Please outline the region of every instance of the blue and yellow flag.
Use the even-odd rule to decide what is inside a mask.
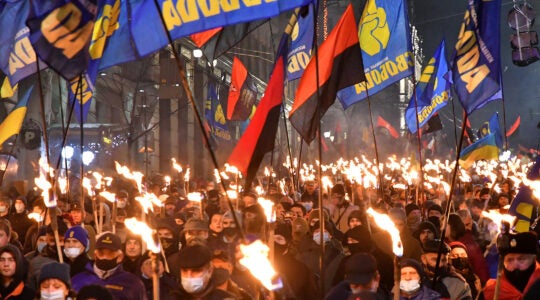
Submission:
[[[19,133],[23,122],[26,115],[28,101],[30,97],[33,87],[29,88],[18,102],[14,108],[4,120],[0,124],[0,146],[8,139],[12,136]]]
[[[30,30],[30,41],[39,57],[68,81],[80,75],[88,67],[88,47],[94,26],[94,20],[96,16],[97,9],[97,5],[91,1],[73,0],[51,0],[47,1],[35,0],[31,0],[32,8],[31,15],[26,22],[27,25]]]
[[[414,67],[409,31],[409,24],[407,14],[407,2],[402,0],[367,0],[358,28],[359,41],[363,59],[366,78],[366,83],[359,83],[338,92],[338,98],[345,108],[366,98],[368,94],[373,95],[379,92],[393,83],[412,74]],[[368,93],[365,92],[367,84]]]
[[[308,5],[310,6],[302,8],[299,14],[297,23],[295,25],[291,34],[291,43],[289,52],[287,55],[287,80],[290,81],[297,79],[301,77],[310,60],[313,41],[314,19],[314,10],[313,5]]]
[[[521,186],[516,196],[512,201],[508,213],[513,216],[515,216],[517,220],[515,224],[515,231],[520,232],[526,232],[530,230],[531,221],[532,215],[534,209],[537,205],[536,201],[532,198],[533,194],[531,189],[527,186]]]
[[[485,137],[490,134],[492,133],[495,135],[496,143],[499,148],[503,148],[503,139],[499,124],[498,115],[497,111],[493,116],[492,116],[489,121],[485,122],[484,123],[480,128],[477,133],[477,135],[479,139]]]
[[[501,99],[496,93],[501,93],[500,48],[500,16],[501,0],[486,1],[474,0],[469,0],[469,6],[465,14],[464,19],[455,48],[452,71],[453,82],[460,102],[468,115],[492,100]]]
[[[499,158],[499,152],[502,147],[502,137],[498,121],[498,115],[496,112],[489,121],[489,127],[487,130],[486,135],[478,139],[478,140],[461,151],[460,156],[460,166],[466,169],[470,167],[475,161],[484,159],[485,160],[494,160]]]
[[[448,64],[445,57],[445,42],[443,39],[428,64],[424,69],[417,85],[416,92],[416,105],[414,98],[410,101],[405,114],[405,119],[408,127],[411,133],[417,132],[417,119],[420,127],[424,126],[435,113],[443,107],[447,105],[450,93],[450,84],[445,76],[448,72]],[[416,111],[418,111],[418,115],[416,118]]]
[[[311,3],[314,0],[285,0],[263,1],[193,1],[187,2],[179,0],[157,0],[161,12],[164,18],[168,32],[173,40],[188,36],[194,33],[200,32],[219,27],[261,19],[270,18],[278,15],[283,12]],[[133,34],[135,47],[141,56],[145,56],[154,52],[169,44],[158,11],[153,1],[131,0],[131,30]]]
[[[0,39],[0,69],[9,79],[10,84],[14,86],[21,80],[37,72],[36,54],[30,40],[30,32],[25,22],[30,13],[30,1],[26,0],[16,0],[14,1],[1,1],[0,6],[0,26],[1,30]],[[46,64],[40,60],[39,65],[41,69],[47,68]]]
[[[205,115],[206,121],[209,127],[209,132],[216,141],[220,141],[231,142],[232,138],[228,128],[227,123],[225,116],[225,113],[218,99],[215,83],[211,82],[208,85],[207,99],[205,105]]]

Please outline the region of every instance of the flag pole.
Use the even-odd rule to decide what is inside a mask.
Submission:
[[[84,194],[83,189],[84,169],[84,165],[82,160],[82,156],[84,148],[84,134],[83,111],[83,103],[82,98],[83,100],[82,81],[82,73],[79,77],[78,87],[80,87],[78,91],[79,91],[80,95],[79,103],[80,107],[79,117],[80,119],[80,150],[81,154],[80,169],[80,188],[81,192],[80,199],[81,210],[85,213],[84,206]],[[74,104],[76,100],[76,97],[74,97]],[[96,227],[99,224],[95,224]]]
[[[364,84],[366,93],[366,98],[368,102],[368,107],[370,118],[371,131],[372,133],[374,144],[375,156],[377,167],[379,186],[378,188],[381,199],[383,199],[384,192],[383,185],[382,176],[380,168],[380,161],[379,157],[377,141],[374,128],[373,117],[370,98],[368,89],[367,82],[364,82],[360,84]]]
[[[455,185],[458,171],[459,167],[459,162],[466,124],[469,115],[465,112],[464,117],[462,123],[462,129],[458,147],[456,150],[456,155],[455,164],[452,176],[452,179],[450,187],[450,191],[446,205],[445,216],[440,238],[435,269],[435,275],[433,279],[433,285],[435,285],[437,281],[437,275],[439,270],[442,253],[443,246],[444,242],[444,237],[447,229],[449,214],[450,216],[450,208],[452,201],[452,197],[454,193]]]

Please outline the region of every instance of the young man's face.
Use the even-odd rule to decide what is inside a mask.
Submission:
[[[16,263],[15,259],[12,254],[8,252],[5,252],[0,255],[0,274],[1,274],[3,278],[10,278],[14,276],[16,268]]]

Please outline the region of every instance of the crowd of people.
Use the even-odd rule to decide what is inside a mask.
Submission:
[[[243,192],[236,201],[229,202],[222,191],[209,184],[199,190],[204,196],[203,201],[190,201],[183,189],[174,184],[149,183],[149,189],[165,204],[143,217],[142,206],[135,200],[137,189],[116,185],[114,215],[110,203],[89,198],[83,202],[77,197],[59,197],[55,213],[45,206],[43,198],[35,193],[20,196],[14,188],[0,197],[0,299],[154,299],[153,275],[159,278],[159,299],[390,299],[398,296],[402,299],[494,299],[497,292],[499,299],[535,299],[540,289],[540,270],[537,233],[532,230],[518,233],[511,231],[499,235],[499,225],[481,214],[488,209],[495,209],[504,215],[517,190],[509,180],[501,180],[499,191],[487,187],[481,179],[461,186],[450,206],[441,191],[420,191],[421,199],[416,199],[415,194],[396,189],[385,190],[383,196],[375,189],[357,189],[346,182],[335,183],[331,188],[323,189],[317,180],[304,180],[300,190],[282,189],[271,183],[267,184],[266,198],[274,202],[276,221],[269,224],[263,208],[258,202],[259,194],[249,190]],[[249,270],[258,267],[241,264],[242,253],[239,246],[259,239],[272,248],[270,260],[277,274],[275,281],[282,287],[273,291],[267,291]],[[156,231],[162,250],[161,255],[148,251],[140,235],[127,229],[124,220],[133,217],[143,220]],[[393,252],[391,235],[384,229],[391,224],[378,224],[365,212],[369,207],[388,215],[399,232],[404,254],[397,259]],[[30,213],[38,216],[36,220],[29,218]],[[56,222],[50,218],[56,214]]]

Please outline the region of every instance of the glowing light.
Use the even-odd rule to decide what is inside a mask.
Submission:
[[[190,192],[192,193],[188,193],[187,198],[190,201],[200,203],[203,199],[203,195],[199,192]]]
[[[94,159],[95,158],[95,154],[93,152],[89,151],[84,151],[82,154],[82,160],[83,164],[88,166]]]
[[[201,58],[203,55],[203,53],[201,49],[194,49],[193,52],[193,57],[196,58]]]
[[[112,203],[116,202],[116,195],[117,194],[106,191],[103,191],[98,194],[108,201]]]
[[[50,208],[52,207],[56,207],[57,203],[55,198],[50,199],[50,190],[52,187],[51,183],[47,179],[46,174],[49,173],[49,176],[52,171],[49,166],[46,162],[44,158],[39,158],[39,177],[34,179],[34,181],[37,187],[42,190],[42,195],[45,205]]]
[[[389,216],[385,214],[381,214],[377,212],[370,207],[366,212],[373,217],[375,222],[379,227],[381,229],[387,231],[390,235],[392,239],[393,248],[393,252],[397,257],[401,257],[403,254],[403,246],[400,237],[399,231],[392,220],[391,220]]]
[[[131,172],[131,171],[127,166],[123,166],[121,165],[116,161],[115,160],[115,165],[117,173],[125,177],[126,179],[133,180],[136,182],[137,186],[139,192],[142,193],[142,179],[144,175],[140,172]]]
[[[63,177],[59,177],[57,180],[57,183],[59,187],[61,194],[66,194],[67,192],[67,187],[68,181],[67,183],[67,178]]]
[[[260,197],[257,200],[259,204],[260,204],[264,211],[265,217],[266,215],[267,222],[275,222],[276,217],[275,214],[274,205],[273,201]]]
[[[149,227],[146,223],[138,221],[136,218],[129,218],[124,221],[125,226],[133,233],[137,235],[140,235],[143,240],[146,244],[147,248],[154,253],[160,253],[160,244],[155,241],[153,237],[155,231]]]
[[[74,151],[73,147],[69,146],[65,146],[62,150],[62,154],[61,152],[62,157],[69,160],[70,159],[71,159],[74,153]]]
[[[41,214],[34,212],[30,213],[29,213],[27,217],[29,218],[27,219],[31,219],[34,220],[39,223],[43,221],[43,216]]]
[[[482,216],[491,220],[497,224],[500,232],[501,229],[502,231],[503,222],[505,222],[512,226],[516,218],[517,217],[506,214],[502,214],[497,210],[489,210],[489,212],[484,211],[482,212]]]
[[[178,164],[175,158],[171,158],[172,164],[174,169],[179,173],[181,173],[183,170],[181,166],[181,165]]]
[[[240,250],[243,256],[239,261],[242,265],[246,267],[257,280],[259,280],[264,287],[269,290],[275,290],[280,288],[283,286],[270,262],[268,258],[269,249],[268,246],[263,243],[259,240],[257,240],[248,245],[240,244]]]

